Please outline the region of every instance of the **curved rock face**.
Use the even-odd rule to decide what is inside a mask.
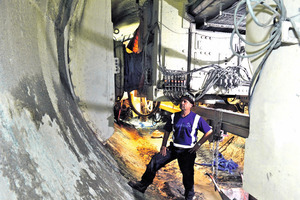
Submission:
[[[113,76],[113,54],[112,27],[110,16],[110,1],[106,0],[97,1],[71,0],[66,1],[0,0],[0,20],[1,24],[0,41],[0,77],[1,81],[0,90],[1,94],[0,103],[0,199],[133,199],[132,194],[128,193],[129,188],[123,178],[119,173],[117,165],[113,158],[109,155],[99,140],[104,141],[112,135],[112,106],[114,101]]]

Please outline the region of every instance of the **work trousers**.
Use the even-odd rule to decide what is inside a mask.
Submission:
[[[183,183],[185,190],[185,199],[188,200],[193,198],[194,194],[194,166],[196,155],[196,153],[193,153],[187,152],[191,149],[186,149],[174,147],[172,144],[167,148],[167,154],[168,155],[164,156],[159,153],[155,154],[152,158],[150,162],[147,166],[145,173],[143,174],[141,182],[145,185],[150,185],[155,177],[157,171],[164,166],[174,160],[177,159],[181,172],[183,176]]]

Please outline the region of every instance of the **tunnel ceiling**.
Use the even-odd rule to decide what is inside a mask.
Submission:
[[[192,22],[196,24],[197,29],[202,30],[206,30],[226,32],[231,32],[233,28],[233,21],[234,13],[238,0],[173,0],[173,1],[165,0],[170,4],[185,4],[186,14],[185,18]],[[139,8],[143,5],[146,0],[112,0],[112,21],[115,28],[121,28],[119,27],[130,25],[139,22]],[[243,16],[246,11],[244,4],[237,13],[237,19]],[[242,33],[245,32],[245,20],[240,24],[239,29]]]

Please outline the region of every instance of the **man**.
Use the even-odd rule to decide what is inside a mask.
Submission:
[[[144,193],[148,186],[152,183],[157,171],[162,167],[174,160],[177,159],[181,171],[183,175],[183,184],[185,188],[185,199],[189,200],[193,199],[194,195],[194,165],[196,156],[196,152],[205,141],[209,138],[212,133],[212,131],[210,127],[203,118],[191,111],[194,104],[194,100],[190,93],[181,97],[180,104],[181,112],[176,113],[172,114],[171,119],[167,121],[167,122],[164,128],[165,130],[162,145],[159,153],[158,153],[153,156],[144,173],[141,181],[135,183],[131,181],[128,183],[132,188],[136,189],[141,192]],[[168,148],[166,147],[169,136],[171,131],[173,131],[173,141]],[[198,130],[204,133],[201,139],[197,142],[197,136]]]

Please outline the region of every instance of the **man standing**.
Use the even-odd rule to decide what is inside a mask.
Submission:
[[[141,192],[144,193],[148,186],[152,183],[157,171],[162,167],[174,160],[177,159],[181,171],[183,175],[183,184],[185,188],[185,199],[189,200],[193,199],[194,195],[194,165],[196,156],[196,152],[205,141],[209,138],[212,133],[212,131],[210,127],[203,118],[191,111],[194,104],[194,100],[190,93],[181,97],[180,104],[181,112],[176,113],[172,114],[171,118],[167,122],[164,128],[165,130],[162,145],[159,153],[158,153],[153,156],[144,173],[141,180],[135,183],[131,181],[128,183],[132,188],[136,189]],[[169,136],[171,131],[173,131],[173,142],[171,142],[170,146],[166,147]],[[197,141],[198,130],[204,133],[201,139]]]

